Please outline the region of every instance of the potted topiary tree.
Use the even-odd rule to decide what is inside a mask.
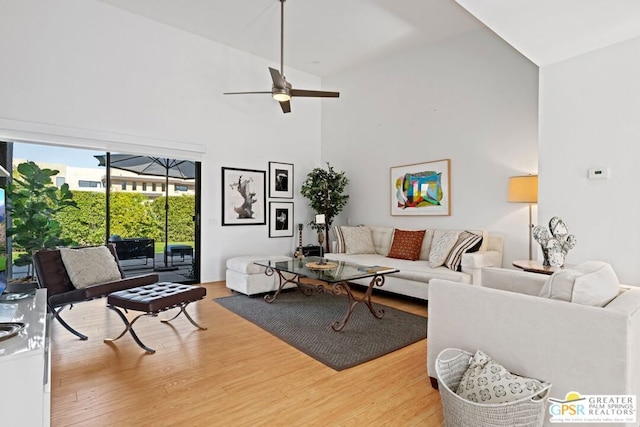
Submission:
[[[325,218],[325,224],[316,224],[315,219],[308,224],[319,233],[317,234],[323,234],[323,238],[318,240],[321,244],[324,240],[325,247],[325,251],[329,253],[329,246],[328,231],[337,215],[342,211],[347,202],[349,197],[347,194],[343,194],[348,182],[344,172],[336,172],[327,161],[327,169],[319,168],[314,168],[307,176],[301,187],[301,194],[308,199],[311,207],[318,214],[324,214]]]
[[[60,224],[55,218],[55,214],[70,207],[77,208],[77,204],[73,199],[73,195],[66,183],[59,188],[53,185],[51,177],[57,175],[60,171],[49,169],[41,169],[35,162],[29,161],[16,166],[17,172],[7,185],[7,211],[11,220],[11,225],[7,229],[7,237],[12,239],[13,248],[23,251],[13,261],[14,266],[27,266],[27,276],[25,280],[33,280],[33,254],[39,250],[55,248],[59,246],[70,246],[73,242],[71,238],[62,237],[63,232]]]

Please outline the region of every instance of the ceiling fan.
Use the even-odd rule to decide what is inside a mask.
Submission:
[[[335,98],[339,97],[339,92],[320,91],[301,89],[294,89],[291,84],[286,79],[283,72],[284,36],[284,2],[287,0],[279,0],[281,4],[280,48],[280,71],[269,66],[269,70],[273,84],[271,91],[235,92],[227,92],[222,94],[226,95],[249,94],[271,94],[274,99],[279,102],[283,113],[289,113],[291,110],[290,101],[291,97],[322,97]]]

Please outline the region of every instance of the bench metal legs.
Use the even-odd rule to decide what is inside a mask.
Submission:
[[[200,325],[196,322],[191,317],[186,310],[186,307],[189,303],[181,305],[180,306],[180,311],[174,316],[170,319],[161,319],[161,322],[166,323],[167,323],[173,320],[183,313],[190,322],[193,325],[202,330],[206,330],[207,328]]]
[[[149,353],[155,353],[155,350],[148,347],[141,341],[133,329],[133,325],[139,318],[143,316],[148,315],[156,316],[158,314],[152,313],[143,313],[135,317],[133,321],[129,322],[125,315],[120,311],[118,307],[111,305],[106,306],[113,310],[118,314],[125,324],[125,329],[115,338],[108,338],[104,339],[104,342],[107,343],[113,342],[125,335],[127,331],[131,333],[132,337],[139,346]]]
[[[108,338],[104,339],[104,343],[110,343],[116,341],[130,331],[130,333],[137,344],[148,353],[155,353],[155,350],[145,345],[136,334],[133,328],[133,324],[142,316],[157,316],[158,313],[143,313],[137,316],[130,322],[118,307],[108,303],[107,307],[111,309],[117,313],[125,324],[125,329],[115,338]],[[188,313],[186,309],[190,302],[179,305],[180,311],[175,316],[170,319],[165,320],[161,320],[161,322],[167,323],[175,319],[183,312],[191,324],[202,330],[206,330],[207,328],[200,325],[195,322]]]

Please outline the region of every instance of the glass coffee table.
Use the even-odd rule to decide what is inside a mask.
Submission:
[[[380,287],[384,285],[386,274],[399,272],[398,269],[380,266],[370,266],[334,260],[322,259],[318,257],[307,257],[286,261],[258,261],[254,263],[266,268],[265,274],[270,275],[277,274],[279,278],[279,285],[275,293],[265,295],[264,299],[268,303],[274,302],[286,284],[293,283],[305,295],[310,296],[315,293],[331,292],[336,295],[346,295],[348,302],[347,312],[343,318],[334,322],[331,327],[335,332],[343,329],[348,321],[355,307],[361,302],[366,304],[373,316],[380,319],[384,316],[384,309],[375,309],[372,304],[371,297],[372,291],[375,286]],[[349,281],[368,277],[372,278],[363,296],[359,296],[353,293]],[[301,278],[313,279],[325,283],[319,284],[301,282]]]

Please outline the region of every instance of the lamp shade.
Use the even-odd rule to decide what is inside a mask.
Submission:
[[[538,175],[528,175],[526,176],[515,176],[509,178],[508,198],[508,202],[527,203],[537,203],[538,199]]]

